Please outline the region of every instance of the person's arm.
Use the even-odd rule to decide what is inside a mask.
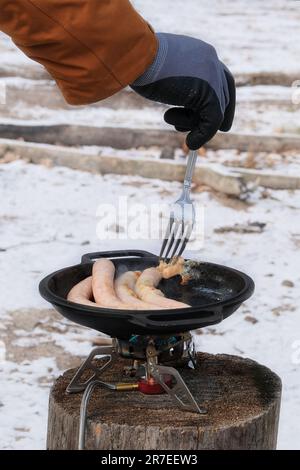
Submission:
[[[127,0],[0,0],[0,30],[9,35],[17,46],[30,58],[42,64],[56,81],[67,102],[74,105],[93,103],[112,95],[131,83],[145,71],[153,61],[157,53],[158,41],[152,29]]]
[[[233,77],[225,65],[220,61],[214,48],[201,40],[184,36],[168,34],[155,34],[149,25],[134,9],[128,0],[0,0],[0,29],[9,35],[20,49],[32,59],[43,64],[56,81],[68,103],[75,105],[93,103],[113,95],[128,85],[132,85],[133,90],[144,97],[157,102],[178,106],[167,111],[164,119],[180,131],[189,132],[187,143],[191,149],[197,149],[209,141],[218,130],[227,131],[231,128],[235,110],[235,85]]]

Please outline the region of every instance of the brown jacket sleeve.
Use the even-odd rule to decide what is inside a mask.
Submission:
[[[29,57],[43,65],[56,81],[68,103],[76,105],[95,102],[110,96],[131,83],[144,72],[154,59],[157,48],[157,40],[152,29],[135,10],[128,0],[0,0],[0,29],[11,37],[16,45]]]

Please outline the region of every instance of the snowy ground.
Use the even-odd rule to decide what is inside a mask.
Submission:
[[[160,1],[154,9],[152,3],[144,0],[134,0],[134,3],[139,10],[153,25],[156,30],[165,32],[192,35],[203,39],[215,45],[225,63],[231,66],[234,72],[282,71],[282,63],[289,71],[300,70],[297,61],[299,57],[299,31],[298,26],[300,14],[299,2],[280,0],[269,0],[262,2],[258,0],[234,0],[229,2],[225,0],[186,0],[183,7],[182,0]],[[170,15],[170,2],[172,6],[171,12],[180,12],[180,22],[176,13]],[[276,50],[276,60],[274,60],[274,50]]]
[[[38,104],[30,107],[26,103],[16,102],[12,105],[0,107],[2,118],[0,122],[23,125],[37,125],[66,124],[89,125],[100,127],[109,125],[113,127],[171,129],[163,120],[163,111],[159,106],[148,108],[145,100],[145,107],[140,109],[112,109],[108,107],[98,107],[90,108],[86,107],[62,109],[49,109]],[[300,109],[291,102],[277,103],[242,101],[237,101],[236,120],[232,128],[232,132],[255,132],[259,134],[291,134],[300,135]],[[239,88],[237,94],[239,99]],[[289,87],[288,92],[292,93]]]
[[[121,247],[139,247],[157,252],[160,246],[157,241],[98,240],[96,230],[100,219],[96,215],[98,204],[116,202],[121,194],[127,196],[131,204],[142,202],[148,206],[150,200],[168,203],[178,194],[179,184],[136,178],[94,175],[63,168],[50,169],[17,161],[0,167],[1,188],[0,229],[0,263],[1,326],[0,333],[2,352],[0,383],[0,430],[1,448],[44,448],[49,386],[60,370],[79,363],[81,357],[89,352],[95,333],[69,323],[52,312],[37,292],[38,282],[42,277],[55,269],[76,263],[84,252]],[[299,381],[300,352],[299,287],[300,206],[298,193],[285,191],[254,193],[247,204],[194,188],[194,199],[205,208],[205,242],[203,248],[190,254],[200,259],[219,262],[244,270],[255,278],[256,294],[230,318],[221,324],[195,335],[197,348],[202,351],[230,353],[252,358],[270,367],[279,374],[283,381],[283,395],[279,441],[279,448],[300,448],[298,436],[300,432],[299,418],[300,404]],[[249,222],[266,222],[265,230],[260,234],[215,233],[215,228]],[[116,236],[113,225],[110,229],[110,238]]]
[[[6,87],[6,103],[0,106],[1,123],[8,123],[32,125],[37,124],[69,124],[103,126],[121,127],[138,128],[171,128],[163,120],[164,108],[149,101],[140,99],[140,109],[135,106],[130,107],[127,100],[126,106],[110,107],[111,102],[99,103],[95,106],[82,106],[78,107],[68,106],[62,100],[58,90],[51,81],[23,79],[14,77],[0,77],[0,89]],[[260,85],[258,86],[245,86],[237,88],[237,100],[236,117],[232,128],[232,132],[248,132],[262,134],[291,134],[300,135],[300,106],[293,102],[293,95],[295,91],[293,87],[281,86]]]

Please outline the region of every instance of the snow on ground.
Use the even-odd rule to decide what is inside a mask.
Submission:
[[[282,71],[284,64],[284,71],[299,71],[299,54],[300,50],[299,35],[299,29],[300,7],[299,2],[280,0],[254,0],[250,2],[246,0],[234,0],[229,2],[225,0],[186,0],[183,5],[182,0],[165,0],[156,3],[154,8],[152,2],[143,0],[133,0],[134,4],[141,13],[153,26],[156,31],[190,35],[206,40],[216,47],[223,61],[231,67],[234,72]]]
[[[42,124],[47,125],[60,124],[89,125],[100,127],[105,126],[116,127],[170,129],[163,119],[164,107],[149,101],[140,99],[140,109],[132,97],[132,107],[129,94],[125,103],[118,106],[114,103],[113,108],[110,101],[101,102],[93,106],[68,107],[62,99],[58,90],[51,81],[41,80],[22,79],[18,77],[0,77],[0,89],[6,87],[6,103],[0,106],[1,123],[31,125]],[[282,134],[286,133],[300,135],[300,108],[293,100],[294,88],[281,86],[261,86],[246,86],[237,88],[237,104],[235,121],[232,128],[232,132],[255,132],[259,134]]]
[[[100,219],[96,214],[100,204],[118,204],[120,196],[126,196],[131,204],[170,203],[179,192],[180,184],[140,178],[112,175],[100,176],[59,167],[51,169],[17,161],[0,167],[0,269],[1,323],[0,332],[0,447],[7,449],[43,448],[45,444],[45,433],[47,418],[47,401],[50,384],[59,371],[76,364],[90,349],[96,333],[69,322],[53,312],[38,293],[38,282],[42,277],[56,269],[77,263],[84,252],[121,248],[138,248],[159,252],[159,240],[116,240],[115,225],[109,225],[108,240],[100,240],[96,234]],[[253,277],[256,283],[256,293],[233,316],[222,323],[194,335],[198,350],[211,352],[236,354],[254,359],[270,367],[279,374],[283,382],[283,394],[279,438],[279,449],[300,448],[299,437],[300,394],[299,389],[300,348],[299,291],[300,204],[298,192],[282,191],[255,192],[247,203],[223,197],[194,187],[194,200],[205,209],[205,241],[202,250],[193,251],[190,246],[190,257],[225,264],[243,270]],[[259,222],[267,224],[261,234],[216,233],[214,229],[246,222]]]
[[[96,127],[101,127],[105,126],[142,129],[146,128],[161,129],[170,129],[170,126],[163,121],[163,110],[159,107],[148,107],[145,101],[145,107],[140,109],[114,109],[103,107],[85,107],[65,109],[51,109],[38,105],[29,107],[23,104],[17,102],[8,107],[0,106],[1,120],[2,123],[6,123],[24,125],[44,125],[63,124],[92,125]],[[238,103],[236,111],[235,120],[232,128],[232,132],[255,132],[258,134],[295,134],[299,136],[300,132],[300,108],[289,103],[280,105],[280,103],[259,103],[250,101],[246,102]]]

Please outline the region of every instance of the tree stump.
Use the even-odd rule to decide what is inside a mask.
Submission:
[[[281,393],[281,382],[278,376],[267,368],[251,360],[229,355],[212,355],[204,353],[197,353],[197,366],[194,370],[184,367],[177,368],[199,405],[207,409],[207,414],[203,415],[180,410],[167,395],[144,395],[138,391],[118,392],[100,388],[96,388],[89,405],[86,435],[86,449],[111,450],[185,450],[210,449],[276,449]],[[65,390],[75,372],[75,369],[67,371],[57,379],[50,393],[47,449],[78,449],[79,411],[82,394],[66,395]],[[110,382],[133,380],[124,378],[123,369],[129,362],[120,358],[118,363],[103,373],[103,380]]]

